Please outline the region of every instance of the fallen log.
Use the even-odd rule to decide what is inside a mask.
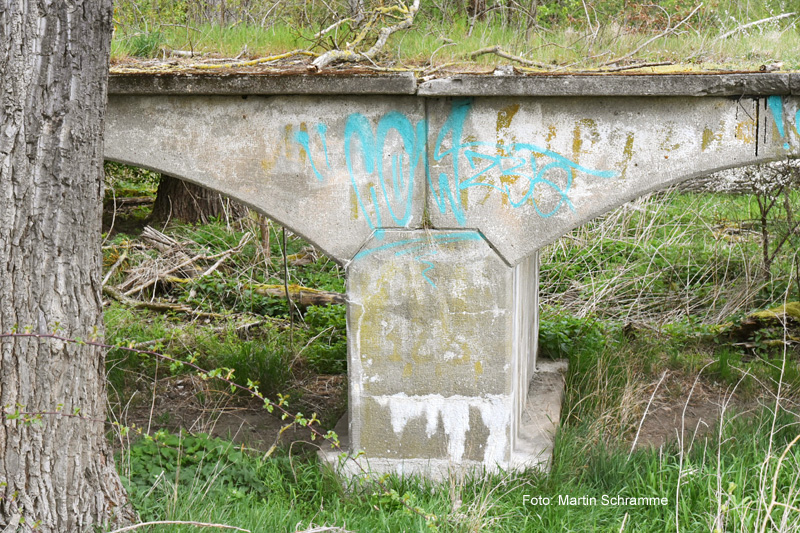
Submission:
[[[341,304],[346,304],[346,298],[344,294],[336,292],[326,291],[305,287],[294,284],[290,284],[288,287],[289,296],[294,304],[301,307],[307,307],[311,305],[322,306]],[[282,285],[254,284],[247,284],[243,288],[251,290],[255,293],[264,296],[286,298],[286,288]]]

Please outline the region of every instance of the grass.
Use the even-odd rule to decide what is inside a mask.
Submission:
[[[454,4],[423,4],[411,29],[391,36],[380,59],[381,65],[430,67],[459,62],[461,69],[485,69],[507,61],[490,54],[470,60],[471,53],[485,47],[500,45],[507,51],[558,70],[592,69],[622,57],[625,61],[666,62],[677,64],[659,70],[728,69],[758,69],[761,65],[781,62],[784,70],[800,69],[800,33],[793,17],[777,19],[734,32],[743,25],[796,10],[790,1],[776,0],[761,2],[718,0],[707,1],[683,26],[667,32],[699,5],[675,0],[662,0],[658,5],[616,0],[600,0],[585,3],[569,0],[538,4],[536,18],[519,11],[493,10],[483,20],[470,18]],[[164,50],[179,50],[246,58],[264,57],[296,49],[310,49],[318,53],[353,42],[357,33],[346,24],[319,39],[315,34],[341,18],[348,8],[344,5],[289,4],[271,11],[265,2],[252,2],[251,11],[261,8],[255,17],[245,7],[230,7],[229,24],[220,24],[218,17],[200,17],[190,9],[157,9],[149,3],[134,10],[132,2],[121,2],[117,8],[116,29],[112,45],[112,62],[120,62],[132,57],[156,57],[164,54]],[[664,36],[645,43],[662,32]]]
[[[618,357],[618,348],[610,347],[596,354],[588,367],[572,361],[565,405],[570,414],[556,440],[554,467],[547,475],[536,471],[479,475],[433,483],[417,478],[387,478],[386,487],[437,519],[431,523],[370,486],[342,488],[339,480],[317,463],[313,455],[289,456],[285,451],[268,459],[202,436],[181,438],[164,434],[136,443],[126,450],[119,463],[130,466],[124,477],[143,519],[208,521],[233,525],[256,532],[301,530],[316,525],[338,526],[351,531],[551,531],[557,528],[566,531],[757,531],[766,520],[767,531],[794,531],[800,524],[797,470],[800,466],[798,415],[769,405],[747,415],[732,412],[705,438],[686,437],[661,449],[646,448],[631,453],[629,441],[620,438],[625,432],[620,424],[618,395],[625,387],[627,369],[606,363],[631,360]],[[650,502],[619,505],[603,503],[606,498],[654,498]],[[636,352],[640,347],[634,342],[623,349]],[[190,531],[175,526],[168,531]],[[596,366],[607,373],[590,372]],[[579,417],[573,407],[581,404]],[[592,358],[591,352],[576,356]]]

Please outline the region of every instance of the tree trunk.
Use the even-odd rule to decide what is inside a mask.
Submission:
[[[210,218],[225,216],[237,219],[248,213],[246,207],[223,197],[218,193],[197,185],[166,175],[162,173],[153,209],[152,220],[164,222],[174,219],[189,223],[206,223]]]
[[[0,0],[0,227],[0,333],[29,331],[42,334],[55,331],[66,337],[87,339],[102,334],[100,282],[101,265],[100,234],[103,178],[102,161],[102,135],[112,19],[111,0],[74,1],[52,0]],[[104,433],[106,397],[104,352],[96,347],[34,338],[2,337],[0,349],[0,529],[47,532],[81,532],[99,526],[129,522],[133,517],[114,465],[113,456]],[[26,422],[7,415],[17,410],[42,414],[40,422]]]

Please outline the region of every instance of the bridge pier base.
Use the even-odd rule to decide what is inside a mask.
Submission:
[[[549,462],[553,435],[560,409],[563,365],[550,363],[536,373],[536,344],[538,328],[538,258],[535,254],[514,267],[508,266],[479,232],[451,230],[384,230],[371,238],[348,266],[349,423],[345,450],[361,453],[356,461],[341,462],[337,451],[322,454],[326,461],[343,468],[346,474],[373,473],[418,473],[438,479],[455,470],[485,468],[490,470],[545,465]]]

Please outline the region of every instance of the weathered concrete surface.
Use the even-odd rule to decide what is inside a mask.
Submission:
[[[375,159],[376,152],[385,157],[398,157],[414,147],[403,146],[397,135],[376,139],[370,129],[401,115],[399,120],[418,122],[424,120],[424,102],[411,97],[371,97],[368,104],[356,97],[340,97],[333,101],[328,97],[302,96],[279,97],[185,96],[110,96],[106,122],[105,151],[107,159],[155,170],[213,189],[252,207],[302,235],[340,263],[350,260],[377,227],[416,227],[421,226],[425,187],[418,186],[419,179],[405,179],[389,197],[380,196],[385,213],[375,211],[370,196],[378,180],[377,172],[391,173],[391,160]],[[353,132],[346,143],[343,137],[345,130]],[[415,174],[423,175],[421,164]]]
[[[122,95],[294,95],[415,94],[428,97],[457,96],[679,96],[727,96],[736,97],[800,95],[800,73],[758,73],[752,72],[672,74],[653,75],[637,73],[611,75],[586,73],[554,73],[508,76],[458,75],[417,82],[413,74],[356,73],[352,71],[311,74],[294,70],[270,73],[231,73],[215,74],[210,71],[171,73],[137,73],[111,74],[109,81],[109,94]]]
[[[520,430],[511,451],[509,464],[487,464],[482,461],[463,459],[459,462],[439,457],[389,458],[373,454],[347,455],[333,449],[323,448],[320,452],[321,459],[339,474],[351,478],[361,478],[386,473],[423,475],[438,480],[456,479],[473,470],[523,469],[536,468],[546,470],[551,466],[554,440],[560,421],[560,414],[565,382],[564,377],[567,370],[567,360],[540,362],[529,386],[525,390],[527,399],[522,411]],[[349,415],[345,415],[334,429],[340,439],[341,448],[348,450],[353,449],[350,439]]]
[[[536,370],[538,249],[584,222],[635,197],[697,175],[721,169],[800,156],[800,103],[797,74],[638,77],[576,76],[529,78],[475,77],[427,82],[417,87],[409,77],[392,78],[381,96],[375,80],[337,82],[312,76],[259,80],[219,79],[216,93],[211,79],[112,80],[106,129],[106,157],[173,175],[214,189],[250,205],[305,237],[347,267],[351,447],[365,452],[371,466],[383,471],[440,471],[456,464],[504,468],[546,461],[550,438],[531,427],[553,418],[542,406],[535,417],[525,408],[543,401],[544,391],[528,397],[528,385]],[[190,94],[179,94],[183,83]]]
[[[581,97],[598,96],[729,96],[800,95],[800,73],[731,73],[727,74],[671,74],[655,75],[639,74],[617,75],[579,75],[571,74],[524,76],[494,76],[464,75],[432,80],[422,83],[417,93],[422,96],[577,96]]]
[[[700,175],[725,168],[773,160],[798,152],[799,145],[796,127],[784,119],[797,113],[797,98],[748,99],[663,97],[659,98],[484,98],[468,99],[435,99],[428,102],[430,174],[434,177],[428,194],[428,206],[433,227],[472,227],[481,231],[509,264],[514,264],[545,244],[606,211],[643,194]],[[770,101],[786,107],[783,113],[784,136],[780,135]]]
[[[422,228],[424,211],[435,228],[473,228],[483,233],[510,266],[569,230],[630,199],[677,182],[725,168],[775,160],[800,154],[798,98],[777,96],[763,98],[693,97],[526,97],[422,98],[411,96],[174,96],[110,95],[106,144],[106,158],[162,171],[216,189],[263,212],[310,240],[343,264],[349,261],[372,232],[381,228]],[[785,87],[788,75],[773,79],[777,88]]]
[[[513,408],[512,373],[514,332],[513,271],[493,251],[479,233],[471,231],[390,231],[369,241],[348,270],[349,373],[359,379],[350,381],[350,438],[355,449],[364,450],[368,456],[401,459],[426,458],[449,460],[455,463],[465,460],[505,464],[509,462]]]
[[[175,95],[179,96],[194,95],[231,95],[235,96],[250,95],[387,95],[403,94],[412,95],[417,92],[417,84],[413,74],[388,76],[364,74],[347,76],[318,74],[242,75],[211,75],[207,74],[164,74],[160,75],[138,74],[112,75],[109,80],[110,85],[109,94],[118,95]]]

